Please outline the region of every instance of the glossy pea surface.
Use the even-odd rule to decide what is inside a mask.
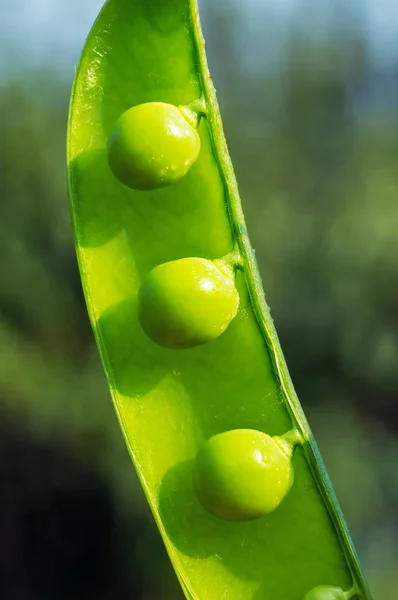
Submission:
[[[121,115],[114,126],[108,145],[108,156],[109,164],[115,176],[125,185],[133,189],[150,190],[170,185],[179,181],[188,171],[196,160],[200,150],[200,139],[196,130],[188,121],[177,107],[170,104],[159,102],[149,102],[132,107]]]
[[[346,600],[346,596],[344,592],[341,588],[321,585],[314,588],[308,592],[305,596],[303,600]]]
[[[195,467],[195,485],[200,501],[207,510],[221,519],[233,521],[243,521],[263,517],[277,508],[289,491],[293,482],[293,471],[290,458],[273,438],[262,432],[253,430],[233,430],[216,435],[206,442],[196,458]]]
[[[239,304],[239,295],[234,284],[234,280],[226,275],[210,260],[198,258],[186,258],[158,265],[148,274],[140,288],[139,297],[139,314],[141,325],[149,337],[158,344],[170,348],[188,348],[214,340],[222,334],[236,315]]]
[[[189,600],[227,600],[302,600],[308,591],[323,582],[332,582],[343,589],[351,589],[353,575],[365,590],[351,543],[310,431],[290,380],[263,294],[240,205],[239,196],[223,138],[219,112],[204,57],[195,0],[108,0],[87,42],[77,74],[69,130],[69,163],[70,193],[77,252],[90,317],[126,443],[171,560]],[[151,340],[142,328],[139,312],[139,293],[146,276],[157,266],[185,257],[224,257],[238,243],[244,266],[234,277],[239,296],[239,309],[226,331],[213,342],[201,344],[186,351],[165,348]],[[294,451],[294,485],[278,507],[260,519],[237,522],[217,518],[203,508],[194,487],[195,459],[208,440],[217,434],[236,429],[253,429],[275,436],[297,425],[305,442]],[[178,183],[143,192],[120,184],[108,164],[108,143],[117,120],[129,107],[158,101],[175,106],[189,104],[204,95],[208,113],[198,126],[201,149],[193,168]],[[364,590],[360,600],[370,600]]]

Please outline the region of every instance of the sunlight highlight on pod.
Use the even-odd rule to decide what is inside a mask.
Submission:
[[[301,440],[298,432],[294,430],[289,432],[284,436],[271,437],[262,431],[247,429],[236,429],[213,436],[204,445],[196,457],[194,475],[195,488],[199,499],[205,509],[218,518],[229,521],[245,521],[265,516],[277,508],[291,489],[294,479],[294,471],[291,463],[294,447]]]
[[[109,164],[116,178],[127,187],[140,190],[152,190],[170,185],[177,182],[185,176],[196,160],[200,151],[200,138],[196,129],[194,119],[187,119],[190,114],[173,105],[161,102],[151,102],[134,106],[122,114],[117,121],[109,140],[108,147],[108,158]]]
[[[199,258],[185,258],[165,263],[154,268],[145,278],[139,290],[139,318],[144,331],[155,343],[168,348],[190,348],[216,339],[225,331],[236,315],[239,305],[239,295],[235,286],[233,273],[229,276],[210,260]]]

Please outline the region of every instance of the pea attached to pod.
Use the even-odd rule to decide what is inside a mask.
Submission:
[[[303,600],[348,600],[351,595],[349,596],[344,592],[342,588],[322,585],[314,588],[309,591],[305,596]]]
[[[177,182],[184,177],[197,159],[200,149],[200,138],[195,126],[194,118],[189,119],[190,111],[162,102],[149,102],[132,107],[121,115],[115,125],[108,144],[108,162],[116,178],[128,187],[140,190],[151,190],[167,186]]]
[[[193,257],[167,262],[157,266],[146,276],[139,290],[139,319],[146,334],[156,343],[166,348],[190,348],[211,341],[219,337],[227,328],[237,313],[239,302],[239,295],[234,283],[233,274],[223,271],[211,260]]]
[[[199,500],[206,510],[215,516],[228,521],[243,521],[263,517],[277,508],[288,493],[293,483],[294,475],[291,459],[293,448],[291,444],[282,437],[272,437],[260,431],[248,429],[237,429],[215,435],[206,442],[196,457],[194,472],[195,487]]]

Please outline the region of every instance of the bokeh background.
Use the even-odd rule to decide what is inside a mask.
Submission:
[[[398,68],[398,12],[395,0],[202,0],[201,5],[209,59],[220,100],[227,137],[237,173],[252,241],[257,253],[266,292],[296,387],[319,443],[376,600],[395,600],[398,587]],[[69,92],[81,47],[102,0],[0,0],[0,561],[0,597],[6,600],[126,600],[181,600],[182,596],[137,482],[118,427],[88,323],[76,265],[66,196],[65,137]]]

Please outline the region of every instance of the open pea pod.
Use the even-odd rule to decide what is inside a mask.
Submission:
[[[78,259],[90,318],[126,443],[172,562],[187,597],[196,600],[336,600],[371,599],[353,547],[314,440],[291,382],[263,293],[254,255],[248,238],[234,174],[225,143],[217,101],[208,70],[196,0],[108,0],[98,18],[87,41],[76,76],[71,105],[68,149],[70,197]]]

